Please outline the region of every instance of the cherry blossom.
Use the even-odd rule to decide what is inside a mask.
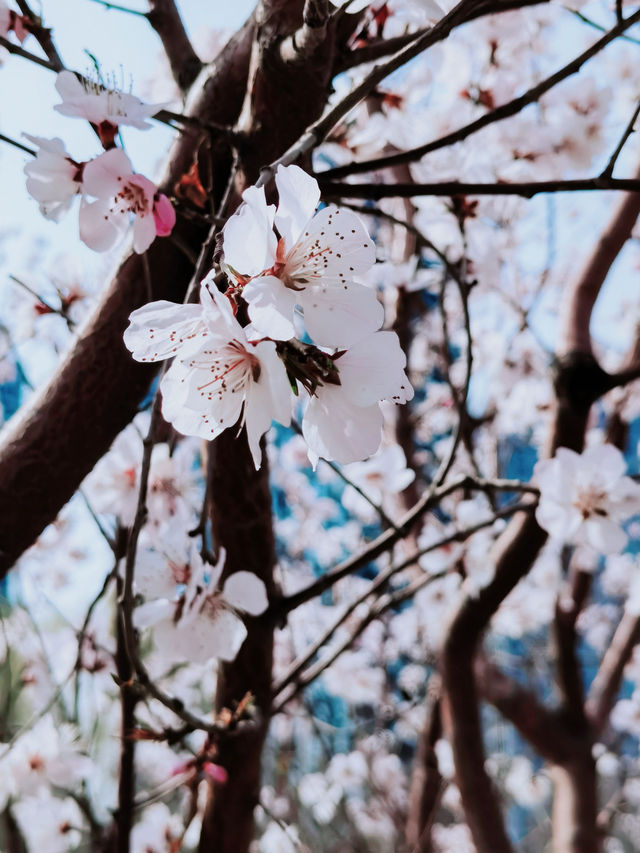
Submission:
[[[307,330],[312,339],[321,346],[345,346],[380,328],[384,313],[374,291],[354,278],[366,275],[375,260],[375,248],[362,222],[353,212],[330,206],[313,215],[321,196],[317,182],[297,166],[280,167],[276,175],[279,203],[276,213],[267,205],[263,192],[250,188],[243,196],[245,202],[236,216],[230,218],[224,230],[225,263],[234,275],[252,279],[244,284],[242,295],[249,305],[249,317],[259,333],[277,340],[287,340],[295,336],[294,315],[296,305],[302,307]],[[272,229],[273,223],[281,236],[277,244]],[[249,239],[246,233],[259,235],[256,241]]]
[[[290,388],[285,369],[276,352],[275,343],[265,340],[252,343],[234,316],[230,301],[216,289],[214,282],[206,279],[200,290],[201,306],[177,305],[165,302],[152,303],[132,313],[131,324],[125,333],[125,343],[138,361],[154,361],[177,356],[161,382],[164,416],[181,433],[211,440],[240,419],[245,428],[256,469],[261,465],[260,437],[269,429],[272,419],[287,426],[291,415]],[[147,325],[150,318],[154,326]]]
[[[640,486],[625,476],[626,464],[620,451],[611,444],[590,447],[580,455],[567,448],[559,448],[553,459],[538,462],[533,475],[541,491],[540,501],[536,511],[537,522],[552,536],[576,544],[587,544],[603,553],[615,553],[626,546],[627,536],[620,524],[640,509]]]
[[[141,628],[153,627],[155,643],[161,651],[172,659],[180,658],[198,663],[214,657],[226,660],[234,659],[248,633],[238,613],[245,613],[255,616],[264,612],[268,604],[264,583],[252,572],[240,571],[228,576],[221,588],[219,584],[225,561],[224,549],[215,567],[205,564],[196,549],[192,548],[186,559],[169,559],[163,572],[160,567],[163,558],[158,553],[142,554],[136,577],[136,586],[148,600],[135,611],[136,625]]]
[[[24,134],[29,141],[38,147],[35,159],[28,162],[23,169],[27,176],[26,187],[31,196],[39,203],[41,213],[48,219],[58,222],[69,209],[74,198],[82,189],[82,165],[74,161],[67,153],[63,141],[58,138],[49,139]]]
[[[406,358],[400,347],[397,335],[392,332],[376,332],[334,356],[340,384],[327,384],[317,387],[310,399],[302,423],[302,433],[309,447],[309,457],[314,465],[319,457],[344,463],[360,461],[376,452],[381,443],[383,418],[379,402],[385,400],[400,404],[413,399],[413,389],[404,372]]]
[[[146,120],[163,108],[161,104],[147,105],[135,96],[91,81],[85,78],[81,81],[73,72],[64,70],[58,73],[55,86],[62,99],[62,103],[55,105],[54,109],[65,116],[81,118],[99,126],[105,122],[114,127],[121,125],[129,125],[142,130],[151,126]]]
[[[407,467],[405,454],[399,445],[389,445],[380,450],[376,455],[365,461],[355,462],[345,468],[344,472],[351,482],[360,487],[369,498],[380,505],[386,494],[396,494],[404,490],[415,478],[415,472]],[[376,510],[351,486],[347,484],[342,497],[343,506],[366,517]]]
[[[84,199],[80,211],[80,238],[91,248],[97,251],[106,251],[116,244],[127,229],[132,215],[134,219],[133,232],[133,248],[138,253],[145,252],[157,236],[169,236],[176,221],[175,212],[167,196],[158,192],[156,186],[144,176],[133,172],[129,158],[119,149],[110,149],[85,165],[83,173],[83,191],[98,200],[91,202]]]

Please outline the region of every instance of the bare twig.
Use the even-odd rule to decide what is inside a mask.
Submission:
[[[613,173],[615,165],[620,154],[629,137],[634,131],[636,122],[640,113],[640,99],[638,102],[626,127],[607,165],[602,172],[600,177],[605,178],[610,178]]]
[[[390,184],[354,183],[341,183],[324,181],[321,173],[318,177],[323,198],[329,199],[338,198],[362,198],[376,200],[399,197],[406,198],[422,196],[438,196],[515,195],[529,199],[539,194],[566,192],[601,191],[611,190],[640,192],[640,180],[636,178],[617,178],[598,176],[590,178],[523,182],[512,182],[478,183],[453,181],[426,183],[396,183]]]
[[[469,476],[464,476],[454,481],[429,489],[418,502],[403,518],[398,524],[397,530],[389,530],[384,532],[369,544],[358,554],[344,561],[301,590],[274,603],[273,616],[277,619],[333,586],[337,582],[378,557],[407,534],[416,520],[441,502],[443,498],[461,489],[488,491],[507,491],[524,492],[535,496],[539,493],[535,487],[515,481],[481,481]]]

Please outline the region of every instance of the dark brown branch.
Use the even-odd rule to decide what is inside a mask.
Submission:
[[[557,650],[558,682],[561,693],[563,710],[575,732],[585,732],[587,725],[584,710],[584,689],[582,668],[577,653],[576,621],[590,591],[592,578],[591,574],[573,569],[569,589],[560,592],[556,604],[554,621],[553,625]]]
[[[130,845],[130,835],[133,823],[135,791],[135,742],[131,736],[135,723],[135,709],[139,696],[132,684],[133,670],[128,653],[124,625],[118,617],[116,627],[116,637],[117,645],[115,658],[120,689],[121,719],[120,738],[120,756],[118,790],[118,807],[114,816],[116,827],[117,844],[116,849],[117,853],[129,853]]]
[[[625,129],[612,155],[605,168],[601,173],[601,177],[611,177],[613,173],[617,160],[623,148],[630,136],[634,131],[636,122],[640,113],[640,100],[639,100]]]
[[[481,697],[495,707],[520,733],[533,747],[540,756],[554,763],[561,763],[569,759],[572,753],[572,732],[565,719],[559,712],[550,710],[541,704],[536,694],[509,677],[483,655],[479,653],[475,663],[474,671]]]
[[[470,18],[478,4],[468,0],[461,0],[458,4],[431,28],[386,61],[378,65],[341,101],[321,118],[311,124],[300,138],[286,150],[284,154],[261,169],[258,185],[265,184],[271,180],[278,166],[291,164],[323,141],[336,124],[376,88],[379,83],[392,73],[417,56],[429,47],[446,37],[453,29]]]
[[[341,183],[325,181],[320,174],[318,178],[323,198],[327,199],[344,198],[361,198],[375,200],[400,197],[407,198],[422,196],[441,196],[514,195],[530,199],[539,194],[566,192],[597,191],[614,190],[640,192],[640,180],[636,178],[626,179],[597,176],[592,178],[523,182],[474,183],[453,181],[426,183],[396,183],[390,184],[354,183]]]
[[[298,63],[303,62],[315,52],[322,44],[326,37],[329,18],[328,0],[305,0],[303,12],[303,24],[297,31],[283,41],[280,48],[280,59],[286,63]]]
[[[586,712],[596,737],[603,731],[609,718],[610,711],[615,703],[622,681],[625,667],[631,657],[633,650],[640,640],[640,616],[629,612],[625,612],[606,651],[597,673],[591,685],[586,705]]]
[[[60,69],[48,59],[44,59],[20,47],[4,37],[0,36],[0,46],[5,48],[9,53],[20,56],[51,71],[59,71]]]
[[[430,837],[430,831],[435,813],[444,785],[444,781],[439,769],[434,746],[442,736],[442,726],[439,684],[432,689],[434,694],[420,738],[411,782],[409,798],[409,811],[406,828],[406,842],[411,853],[431,853]]]
[[[335,74],[343,72],[364,63],[371,62],[394,53],[409,44],[422,34],[428,32],[428,27],[417,31],[386,39],[382,38],[376,39],[361,47],[354,49],[339,57],[334,69]],[[498,2],[478,4],[475,10],[471,10],[467,20],[470,21],[482,16],[493,14],[547,2],[547,0],[498,0]]]
[[[577,280],[576,286],[570,291],[569,298],[564,301],[565,309],[562,321],[558,354],[563,355],[569,352],[592,354],[591,338],[589,332],[589,321],[594,304],[603,283],[612,265],[628,239],[640,212],[640,193],[631,193],[620,199],[608,225],[603,232],[589,255]],[[640,176],[640,168],[636,172],[636,181]]]
[[[411,43],[430,29],[428,28],[386,39],[382,38],[373,40],[368,45],[351,50],[342,56],[338,57],[334,70],[336,75],[359,65],[389,56]]]
[[[197,77],[202,67],[202,63],[193,48],[184,28],[181,17],[173,0],[149,0],[150,10],[146,15],[147,19],[162,41],[163,47],[169,61],[173,77],[182,93],[186,93]]]
[[[596,55],[606,46],[640,19],[640,11],[638,11],[617,25],[581,54],[562,68],[520,96],[500,106],[470,123],[433,141],[397,154],[348,164],[328,170],[322,173],[325,179],[335,179],[354,174],[373,171],[415,161],[429,153],[463,140],[479,130],[493,123],[517,114],[526,106],[537,101],[540,97],[563,80],[578,72],[584,63]]]
[[[253,838],[253,812],[259,801],[262,750],[270,714],[273,629],[271,621],[264,618],[247,619],[247,637],[234,661],[221,665],[218,671],[216,709],[232,708],[250,691],[258,711],[258,723],[237,738],[221,740],[215,761],[226,768],[229,777],[225,785],[213,782],[204,816],[199,853],[245,853]],[[208,471],[212,532],[215,544],[227,549],[223,579],[240,570],[252,572],[264,582],[270,600],[274,594],[273,568],[275,564],[275,550],[270,511],[269,471],[265,460],[260,471],[256,472],[245,434],[237,438],[233,431],[228,430],[209,446]]]
[[[479,695],[473,672],[473,663],[482,634],[503,600],[532,566],[547,537],[532,515],[515,517],[495,544],[489,558],[495,569],[494,579],[474,596],[464,594],[456,606],[446,633],[441,654],[441,668],[458,784],[467,821],[479,853],[511,853],[512,847],[504,829],[498,798],[484,767],[485,758],[479,709]],[[562,446],[581,452],[590,406],[602,392],[601,369],[590,352],[589,323],[594,303],[604,279],[616,256],[610,252],[604,265],[595,254],[573,283],[568,301],[572,308],[562,330],[559,352],[566,353],[557,366],[555,385],[557,403],[544,455],[551,456]],[[560,833],[558,843],[561,850],[592,850],[591,846],[570,848],[571,839],[582,840],[583,830],[590,838],[595,830],[595,781],[590,753],[586,751],[559,771],[555,833]],[[633,195],[622,201],[606,230],[612,244],[621,248],[629,237],[635,221],[625,206],[632,198],[637,204],[640,195]],[[577,352],[573,351],[576,339],[581,345]],[[560,820],[566,821],[560,829],[557,825]]]
[[[28,20],[28,29],[35,37],[48,59],[52,69],[58,72],[64,70],[64,65],[53,42],[50,29],[43,26],[40,17],[33,12],[26,0],[17,0],[17,4],[23,14]]]

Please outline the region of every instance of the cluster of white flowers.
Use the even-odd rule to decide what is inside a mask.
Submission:
[[[63,100],[56,108],[62,115],[81,118],[90,122],[107,150],[88,162],[77,162],[69,156],[62,140],[25,135],[37,149],[35,159],[25,165],[28,192],[39,203],[41,214],[57,223],[68,210],[77,194],[82,198],[79,216],[79,238],[94,251],[103,252],[113,247],[121,238],[133,220],[133,248],[138,253],[145,252],[157,236],[169,236],[176,221],[175,211],[169,199],[146,177],[133,171],[131,162],[122,149],[114,147],[119,125],[129,125],[139,129],[151,127],[145,119],[158,112],[162,105],[146,105],[133,95],[80,81],[71,71],[62,71],[57,75],[56,87]]]
[[[344,463],[359,461],[375,453],[381,442],[383,417],[379,402],[406,403],[414,394],[405,372],[406,359],[395,333],[380,330],[384,313],[374,291],[355,279],[368,271],[375,259],[374,245],[359,218],[352,212],[329,206],[314,215],[320,196],[317,182],[296,166],[279,167],[276,177],[279,206],[267,205],[263,188],[250,187],[238,212],[228,220],[223,233],[224,265],[232,284],[224,295],[216,287],[213,271],[201,284],[199,305],[178,305],[164,301],[150,303],[132,313],[124,341],[139,362],[176,358],[162,379],[163,415],[180,433],[212,439],[239,420],[245,425],[256,469],[261,465],[260,440],[273,420],[288,426],[291,415],[291,389],[297,394],[301,385],[310,395],[301,427],[313,464],[321,457]],[[296,339],[296,309],[301,308],[306,330],[317,346]],[[243,329],[235,315],[244,300],[251,323]]]

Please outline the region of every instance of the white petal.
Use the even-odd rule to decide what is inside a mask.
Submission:
[[[184,638],[180,641],[186,658],[198,662],[204,662],[212,657],[216,657],[226,661],[234,660],[246,637],[247,631],[242,621],[232,612],[226,609],[219,610],[213,619],[207,616],[206,610],[195,619],[189,621],[184,630]]]
[[[595,517],[591,517],[583,525],[583,534],[578,541],[586,542],[592,546],[601,553],[606,554],[611,554],[620,553],[626,546],[628,538],[625,532],[619,524],[607,518]]]
[[[229,218],[223,230],[224,262],[238,273],[247,276],[254,276],[271,267],[275,261],[276,245],[276,237],[273,231],[274,206],[267,206],[263,188],[249,187],[243,194],[244,203],[240,206],[235,214]]]
[[[375,247],[360,219],[350,211],[330,206],[320,211],[307,225],[291,255],[287,257],[286,264],[287,272],[310,282],[324,275],[347,280],[366,274],[375,262]]]
[[[143,362],[161,360],[174,356],[185,343],[206,337],[206,329],[202,321],[202,306],[191,304],[185,305],[173,303],[165,300],[161,300],[150,303],[132,312],[129,318],[130,324],[124,333],[124,342],[136,360]]]
[[[170,599],[175,595],[176,583],[166,558],[157,552],[149,551],[140,554],[136,563],[135,574],[135,582],[136,590],[146,598],[165,599]]]
[[[384,310],[374,290],[364,285],[353,282],[346,282],[340,286],[334,287],[321,284],[310,286],[299,294],[299,301],[304,311],[305,325],[310,336],[319,346],[336,347],[349,346],[379,329],[384,320]]]
[[[565,542],[572,540],[583,522],[582,516],[578,509],[568,504],[564,504],[548,499],[541,499],[535,514],[539,525],[551,536]]]
[[[382,400],[387,400],[397,403],[404,403],[413,398],[413,389],[404,372],[406,358],[401,348],[396,333],[388,331],[381,331],[373,334],[355,344],[342,356],[336,360],[342,385],[353,401],[360,406],[366,406]]]
[[[293,165],[286,167],[280,165],[277,170],[275,180],[279,197],[279,201],[274,223],[284,241],[285,250],[287,253],[292,249],[307,223],[313,215],[320,200],[320,191],[317,181],[297,166]]]
[[[133,248],[136,253],[141,254],[147,250],[156,236],[156,228],[154,218],[150,212],[143,215],[136,215],[133,227]]]
[[[262,335],[277,340],[288,340],[295,336],[295,328],[292,321],[296,302],[296,293],[288,288],[277,278],[273,276],[260,276],[249,282],[243,289],[243,296],[249,306],[249,316],[254,326]]]
[[[253,572],[240,571],[228,576],[223,588],[223,595],[227,602],[234,608],[256,616],[264,612],[268,606],[268,599],[265,585]]]
[[[302,426],[303,435],[313,454],[326,459],[344,463],[359,461],[375,453],[381,441],[383,418],[378,405],[362,407],[354,406],[338,386],[325,386],[317,390],[317,395],[311,398],[304,416]]]
[[[171,621],[176,607],[167,599],[156,599],[137,606],[133,612],[134,622],[136,627],[142,630],[146,628],[154,626],[165,621]]]
[[[598,473],[600,479],[608,490],[626,473],[627,466],[622,453],[614,445],[606,443],[586,449],[582,455],[582,461],[584,465],[594,468]]]
[[[291,398],[292,392],[288,377],[283,363],[277,354],[275,346],[272,342],[264,341],[256,345],[255,352],[261,363],[261,371],[265,372],[269,382],[271,418],[284,426],[288,426],[291,420]],[[264,380],[261,372],[260,383]]]
[[[98,198],[114,198],[122,188],[126,180],[132,173],[131,161],[121,149],[115,148],[105,152],[85,165],[83,172],[83,191]]]
[[[101,200],[91,203],[83,199],[79,214],[79,230],[80,238],[87,246],[95,251],[102,252],[109,250],[120,240],[129,225],[124,216],[110,216],[108,202]]]

